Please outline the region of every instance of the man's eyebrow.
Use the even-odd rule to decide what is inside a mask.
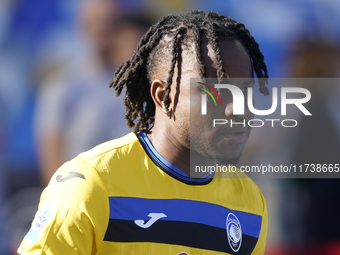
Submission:
[[[253,86],[255,83],[255,78],[232,78],[225,81],[229,84],[238,84],[243,87]],[[222,82],[223,84],[223,81]]]
[[[251,86],[255,84],[255,78],[246,78],[244,82],[243,83],[244,86]]]

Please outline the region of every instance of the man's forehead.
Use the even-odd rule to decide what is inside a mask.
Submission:
[[[200,48],[201,52],[197,53],[196,43],[195,39],[189,31],[182,42],[181,40],[181,49],[178,51],[179,55],[177,59],[176,67],[174,71],[178,73],[178,61],[180,61],[181,74],[186,75],[194,76],[190,78],[197,78],[199,68],[200,64],[198,58],[198,54],[202,54],[202,58],[206,71],[206,78],[216,78],[218,66],[215,51],[214,51],[211,43],[206,36],[201,36],[201,46]],[[249,54],[241,41],[236,37],[226,37],[217,42],[217,46],[220,52],[224,70],[225,72],[225,77],[235,77],[246,78],[253,77],[253,69],[251,60]],[[165,46],[165,45],[173,43],[173,38],[169,35],[165,35],[162,39],[164,61],[161,62],[157,73],[158,73],[157,77],[162,76],[162,80],[167,78],[163,76],[168,74],[168,69],[170,65],[170,61],[172,52],[171,47]]]
[[[225,77],[253,77],[253,69],[251,59],[245,47],[241,41],[235,38],[226,38],[218,42],[218,48],[220,52],[224,70],[226,74]],[[216,73],[218,68],[218,64],[215,51],[214,51],[210,41],[206,37],[202,37],[202,41],[201,50],[203,62],[206,70],[206,78],[212,78],[216,77]],[[182,56],[183,60],[183,68],[188,69],[199,68],[196,49],[193,41],[188,41],[183,48]]]

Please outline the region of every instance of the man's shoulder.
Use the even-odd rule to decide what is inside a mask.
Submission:
[[[215,178],[217,178],[219,185],[223,187],[228,187],[229,191],[226,195],[227,197],[226,201],[234,201],[235,205],[234,209],[251,213],[259,215],[263,215],[266,206],[264,198],[262,193],[260,189],[257,185],[247,174],[242,172],[237,168],[235,167],[236,172],[219,172],[215,173]],[[234,199],[237,198],[237,200]]]
[[[132,146],[139,142],[137,137],[135,133],[131,133],[119,138],[105,142],[87,151],[80,154],[79,154],[78,158],[89,163],[93,162],[97,160],[101,160],[103,157],[105,158],[111,155],[113,155],[117,153],[121,153],[128,154],[128,153]]]

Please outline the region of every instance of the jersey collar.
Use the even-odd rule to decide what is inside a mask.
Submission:
[[[202,185],[207,184],[211,181],[213,177],[213,173],[208,173],[200,178],[191,178],[185,173],[184,172],[173,165],[161,156],[153,146],[151,142],[148,138],[146,133],[144,132],[138,132],[137,136],[142,146],[149,157],[156,165],[166,173],[172,177],[178,180],[187,184],[194,185]]]

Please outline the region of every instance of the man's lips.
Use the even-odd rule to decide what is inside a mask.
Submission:
[[[245,143],[247,140],[249,131],[247,127],[228,127],[230,128],[225,128],[221,130],[218,131],[219,136],[221,136],[224,138],[228,139],[228,142],[239,143]]]

